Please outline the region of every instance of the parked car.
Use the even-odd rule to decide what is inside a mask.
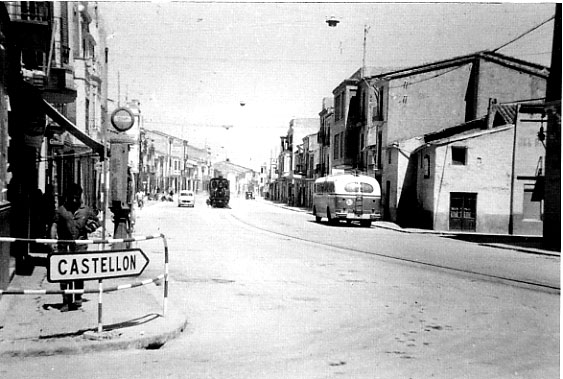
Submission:
[[[179,192],[178,197],[178,207],[185,206],[190,207],[194,207],[195,205],[195,196],[193,191],[183,190]]]

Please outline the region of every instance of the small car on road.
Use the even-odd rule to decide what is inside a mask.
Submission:
[[[193,191],[185,190],[181,190],[178,195],[178,207],[186,206],[189,207],[194,207],[195,205],[195,195]]]

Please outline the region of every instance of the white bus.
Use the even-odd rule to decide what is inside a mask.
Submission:
[[[346,220],[348,224],[354,221],[359,221],[361,226],[370,227],[372,221],[381,219],[381,190],[379,182],[374,178],[363,175],[341,174],[339,175],[333,175],[317,179],[314,184],[313,207],[313,215],[315,216],[316,222],[320,222],[323,217],[327,218],[329,223],[333,224],[337,223],[341,220]]]

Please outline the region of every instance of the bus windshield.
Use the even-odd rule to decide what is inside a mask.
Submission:
[[[374,188],[371,184],[363,182],[350,182],[345,185],[344,190],[347,192],[351,192],[358,193],[356,192],[367,193],[372,193],[374,190]]]

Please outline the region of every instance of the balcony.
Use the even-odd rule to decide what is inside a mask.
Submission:
[[[51,70],[46,87],[45,88],[43,94],[44,99],[51,103],[59,104],[64,103],[69,103],[75,101],[76,97],[76,90],[74,84],[74,75],[72,70],[63,68],[51,68]]]
[[[34,24],[48,24],[51,18],[52,10],[52,5],[48,2],[23,2],[9,1],[5,4],[12,22],[20,22]]]
[[[48,52],[52,33],[52,3],[48,2],[6,2],[6,6],[11,22],[11,35],[15,37],[15,45],[22,50],[26,50]],[[27,67],[30,69],[34,69],[38,67]]]

